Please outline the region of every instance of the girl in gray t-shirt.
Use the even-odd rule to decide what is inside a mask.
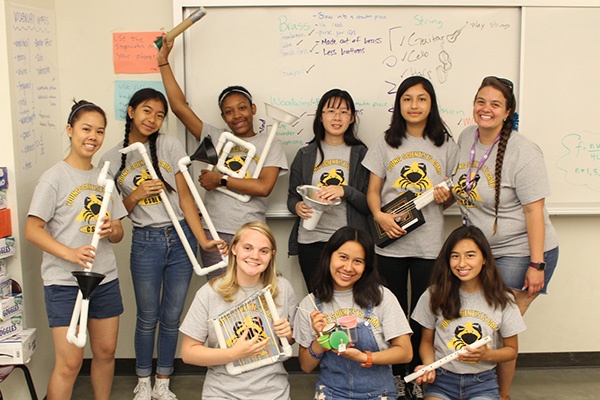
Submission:
[[[517,359],[518,349],[518,334],[525,330],[525,325],[510,289],[503,282],[487,239],[479,228],[472,226],[461,226],[451,233],[444,244],[435,264],[430,288],[421,297],[411,317],[422,326],[422,338],[420,346],[420,355],[424,365],[428,365],[464,348],[469,350],[452,361],[435,370],[427,372],[416,382],[428,384],[424,397],[479,399],[499,399],[499,390],[495,370],[497,364]],[[488,335],[492,340],[490,345],[474,348],[468,346]],[[425,366],[420,364],[415,371]]]
[[[246,399],[250,400],[273,399],[290,399],[290,389],[287,373],[282,362],[267,363],[264,358],[269,354],[267,346],[275,336],[285,338],[292,344],[292,321],[296,311],[297,301],[289,281],[277,275],[275,262],[276,244],[272,231],[264,222],[256,221],[244,224],[234,235],[229,252],[229,263],[225,274],[211,280],[198,290],[180,329],[184,335],[181,352],[185,363],[208,367],[202,391],[202,399]],[[223,325],[220,333],[228,345],[224,347],[220,346],[213,320],[229,310],[269,285],[280,318],[271,323],[249,306],[250,314],[243,311],[233,313],[229,323]],[[230,362],[235,368],[253,364],[255,368],[250,368],[238,376],[233,376],[225,366]]]
[[[25,228],[25,234],[28,240],[43,250],[42,274],[48,319],[51,328],[55,353],[55,364],[48,386],[48,398],[70,399],[74,383],[79,371],[74,365],[82,365],[83,350],[67,341],[67,334],[79,290],[76,281],[71,272],[88,270],[93,266],[93,271],[104,275],[103,281],[92,291],[89,301],[88,326],[92,352],[93,386],[94,393],[108,396],[111,390],[119,321],[123,308],[117,275],[117,264],[111,244],[119,242],[124,235],[120,220],[127,214],[118,195],[111,197],[106,216],[98,215],[106,193],[103,186],[98,183],[100,169],[93,166],[92,159],[103,143],[107,119],[104,111],[95,104],[82,100],[74,104],[69,115],[66,131],[70,139],[71,147],[67,157],[43,173],[38,182],[31,203]],[[99,226],[99,242],[95,248],[90,244],[99,219],[104,222]]]

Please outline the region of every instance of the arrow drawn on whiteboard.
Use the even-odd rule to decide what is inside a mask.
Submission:
[[[314,69],[315,65],[313,65],[306,71],[307,75],[312,69],[313,67]]]

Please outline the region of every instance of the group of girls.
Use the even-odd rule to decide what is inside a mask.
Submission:
[[[275,266],[276,243],[265,222],[265,200],[279,176],[288,170],[281,143],[275,141],[258,179],[237,179],[206,169],[200,176],[209,212],[228,202],[241,203],[212,189],[222,186],[253,197],[240,213],[230,213],[216,221],[219,238],[209,238],[178,165],[185,152],[178,140],[158,133],[168,112],[167,99],[158,91],[144,88],[133,95],[127,109],[124,140],[104,155],[120,195],[113,195],[107,216],[97,215],[103,194],[92,159],[103,143],[107,117],[99,106],[83,100],[74,104],[66,124],[71,144],[69,156],[42,175],[34,194],[26,226],[26,237],[44,251],[42,269],[47,311],[55,346],[55,365],[48,388],[48,400],[69,398],[83,359],[83,350],[67,342],[66,333],[78,289],[70,271],[89,266],[107,276],[92,294],[88,325],[92,352],[92,383],[95,399],[109,399],[120,315],[123,311],[115,258],[110,245],[124,237],[120,220],[128,215],[133,225],[130,265],[137,309],[135,341],[137,383],[134,399],[177,399],[169,387],[179,329],[184,335],[182,355],[185,362],[209,367],[203,398],[289,398],[288,378],[281,362],[248,372],[244,380],[230,377],[223,364],[261,354],[266,344],[246,330],[230,349],[220,349],[209,320],[269,284],[281,318],[274,322],[274,335],[299,343],[299,359],[304,372],[321,367],[314,397],[321,399],[390,398],[407,395],[402,376],[464,346],[470,351],[443,369],[426,374],[416,382],[427,382],[425,398],[452,399],[458,390],[480,398],[508,398],[518,348],[517,335],[524,327],[521,316],[538,293],[545,293],[558,259],[558,242],[543,202],[549,191],[541,150],[513,129],[515,105],[512,82],[496,77],[485,78],[475,97],[473,114],[477,125],[466,129],[456,144],[441,120],[433,87],[425,77],[410,77],[400,85],[395,101],[390,127],[369,151],[358,137],[356,108],[350,93],[337,89],[326,92],[319,102],[314,123],[314,139],[297,153],[291,167],[288,209],[298,217],[290,236],[289,253],[297,254],[309,293],[296,312],[296,299],[289,282],[277,274]],[[239,85],[226,88],[217,99],[223,120],[235,135],[255,144],[260,154],[266,135],[256,133],[252,124],[256,108],[248,91]],[[166,194],[190,246],[202,248],[203,265],[212,265],[226,253],[230,263],[199,290],[180,329],[180,319],[193,269],[182,243],[162,204],[161,193]],[[221,132],[203,121],[189,108],[167,62],[172,45],[165,37],[157,58],[172,110],[197,139]],[[420,194],[432,189],[435,202],[422,210],[427,223],[409,234],[381,207],[407,190]],[[344,351],[329,350],[316,339],[326,325],[345,315],[357,316],[357,340]],[[318,195],[324,202],[339,198],[342,203],[326,212],[313,231],[305,230],[300,222],[314,212],[294,190],[302,184],[321,186]],[[466,225],[454,231],[444,244],[443,210],[457,198]],[[394,242],[385,248],[376,246],[365,229],[369,215]],[[120,154],[119,150],[140,142],[150,155],[158,179],[153,179],[139,153]],[[492,348],[469,349],[473,341],[488,334],[494,337]],[[96,220],[101,219],[99,248],[88,245]],[[150,379],[157,330],[157,364],[154,388]],[[455,181],[453,193],[436,185],[452,175]],[[416,384],[410,390],[411,396],[423,396]]]

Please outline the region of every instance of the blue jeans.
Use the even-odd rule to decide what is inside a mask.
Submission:
[[[525,279],[525,276],[529,268],[530,256],[521,257],[505,256],[503,257],[496,258],[496,263],[506,285],[515,290],[522,290]],[[544,271],[544,287],[538,294],[546,294],[548,286],[558,262],[559,248],[555,248],[544,252],[544,259],[547,265]]]
[[[130,260],[130,265],[137,307],[137,316],[135,332],[136,374],[140,376],[149,376],[152,372],[152,363],[157,323],[159,326],[157,348],[157,374],[172,375],[173,365],[177,344],[180,319],[193,271],[192,265],[174,227],[170,225],[165,227],[156,228],[150,227],[134,228],[133,233]],[[197,249],[197,241],[185,221],[181,221],[181,225],[192,249]]]
[[[427,385],[425,391],[425,398],[430,396],[445,400],[496,400],[500,398],[495,369],[490,370],[476,374],[457,374],[441,368],[436,369],[436,377],[434,382]]]

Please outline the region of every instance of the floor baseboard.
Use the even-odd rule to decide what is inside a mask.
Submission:
[[[600,367],[600,352],[563,352],[561,353],[527,353],[519,354],[517,362],[517,369],[566,368],[575,368]],[[115,375],[123,376],[135,374],[135,359],[116,359],[115,366]],[[176,359],[174,367],[177,374],[187,375],[204,374],[207,368],[189,365],[182,362],[181,359]],[[294,373],[301,372],[299,362],[297,357],[293,357],[284,362],[287,372]],[[80,375],[89,375],[90,371],[91,359],[84,359]]]

